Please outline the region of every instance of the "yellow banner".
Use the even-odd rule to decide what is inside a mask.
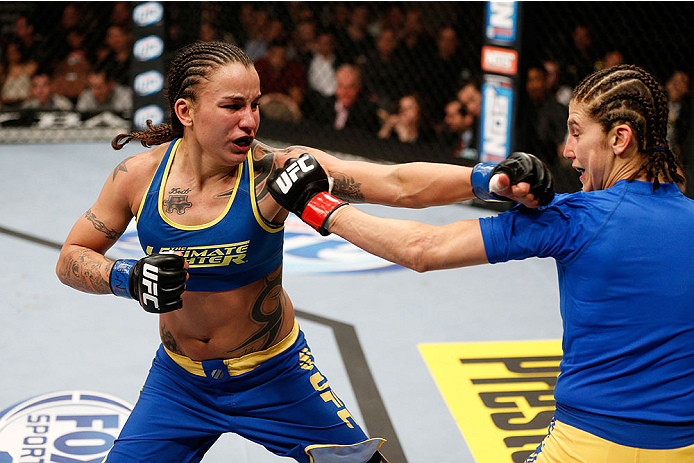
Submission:
[[[560,340],[537,341],[434,344],[420,344],[419,348],[477,463],[519,463],[532,453],[547,433],[547,428],[553,415],[555,404],[553,394],[562,353]]]

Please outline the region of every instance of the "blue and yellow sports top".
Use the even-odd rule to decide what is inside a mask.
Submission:
[[[137,230],[142,249],[148,254],[181,251],[189,264],[189,278],[186,284],[186,291],[220,291],[238,288],[259,280],[280,266],[283,255],[283,226],[274,227],[263,220],[259,213],[255,193],[252,156],[249,150],[246,161],[238,166],[236,183],[224,212],[214,220],[205,224],[192,226],[178,224],[164,214],[164,188],[180,139],[172,141],[162,160],[141,203],[137,216]],[[177,207],[185,209],[185,196],[170,195],[166,210],[171,214]]]

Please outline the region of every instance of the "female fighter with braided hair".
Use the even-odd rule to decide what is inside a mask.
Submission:
[[[569,134],[564,153],[581,176],[582,192],[555,196],[549,206],[532,210],[519,206],[497,216],[439,226],[374,217],[351,207],[339,207],[322,226],[372,253],[420,271],[524,259],[535,256],[556,259],[564,331],[561,370],[555,390],[556,408],[548,436],[529,458],[526,463],[682,463],[694,460],[694,201],[682,195],[682,171],[666,142],[668,106],[662,88],[650,74],[637,66],[621,65],[591,74],[574,90],[569,108],[568,126]],[[290,210],[301,211],[305,200],[313,195],[304,191],[298,201],[291,190],[284,194],[272,177],[269,188],[278,201]],[[311,189],[302,182],[294,183],[296,190]]]
[[[161,345],[134,409],[105,461],[109,462],[197,462],[222,433],[233,432],[265,446],[268,450],[304,463],[341,462],[360,463],[385,461],[379,450],[384,439],[368,438],[317,368],[294,314],[292,303],[282,287],[283,223],[288,213],[267,192],[267,177],[289,160],[310,152],[335,178],[334,194],[346,199],[412,207],[451,203],[473,197],[471,178],[474,169],[477,195],[490,198],[490,174],[501,171],[495,192],[532,206],[551,200],[551,179],[542,163],[526,155],[521,162],[494,170],[483,164],[475,168],[419,163],[397,166],[342,161],[318,150],[302,147],[273,149],[254,140],[259,124],[260,81],[252,62],[239,48],[225,43],[213,42],[188,45],[173,59],[167,77],[167,92],[172,122],[115,138],[112,146],[117,149],[134,139],[154,148],[124,160],[109,176],[96,202],[75,224],[62,249],[56,270],[61,282],[85,292],[116,295],[136,299],[146,311],[159,314]],[[139,260],[109,260],[104,255],[135,216],[139,238],[146,257]],[[313,217],[329,213],[332,203],[316,206]],[[319,171],[302,160],[297,169]]]

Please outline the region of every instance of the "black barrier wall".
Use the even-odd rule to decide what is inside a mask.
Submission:
[[[0,143],[43,141],[108,140],[116,133],[167,118],[162,90],[164,68],[177,48],[196,40],[222,40],[237,44],[251,56],[260,75],[263,95],[260,136],[287,144],[304,143],[387,161],[427,160],[471,165],[480,159],[480,148],[487,137],[482,119],[489,95],[509,97],[506,141],[493,140],[505,153],[516,150],[533,152],[553,167],[561,192],[579,189],[575,174],[562,160],[567,101],[573,86],[592,70],[622,62],[641,65],[657,76],[667,91],[671,106],[669,142],[691,171],[691,104],[690,79],[694,65],[691,24],[694,19],[693,2],[638,2],[627,4],[614,2],[157,2],[0,2]],[[513,18],[517,28],[512,43],[488,36],[492,9],[501,20]]]

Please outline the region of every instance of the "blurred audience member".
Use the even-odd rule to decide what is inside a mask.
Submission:
[[[88,57],[88,53],[85,43],[85,33],[80,29],[74,28],[67,33],[66,41],[68,48],[67,52],[64,58],[56,63],[53,78],[54,91],[68,98],[74,102],[87,86],[87,77],[91,67]]]
[[[128,117],[132,110],[132,92],[130,88],[119,84],[108,74],[106,70],[97,68],[91,71],[88,75],[88,87],[79,95],[75,109],[80,112],[91,113],[111,112]]]
[[[393,139],[405,143],[430,142],[433,138],[433,132],[429,124],[430,118],[428,117],[421,101],[417,96],[412,94],[401,97],[398,104],[398,112],[388,116],[378,133],[378,137],[384,139]]]
[[[555,188],[557,192],[574,192],[581,189],[581,184],[575,171],[571,166],[571,161],[564,158],[562,154],[566,136],[566,121],[568,117],[568,109],[551,97],[547,81],[547,74],[545,68],[542,64],[529,66],[526,72],[525,91],[520,106],[517,143],[519,150],[533,153],[547,164],[555,177]]]
[[[687,73],[680,71],[674,71],[665,83],[665,88],[668,99],[669,113],[667,132],[667,137],[670,147],[675,154],[684,162],[684,147],[689,133],[691,118],[691,106],[690,79]]]
[[[8,42],[4,53],[2,54],[4,62],[5,78],[0,91],[3,106],[11,107],[17,107],[25,100],[30,97],[31,89],[31,78],[37,69],[37,63],[23,55],[23,49],[20,43],[15,40]]]
[[[271,43],[284,40],[284,26],[281,20],[269,17],[268,12],[263,10],[257,10],[257,33],[253,34],[251,39],[244,48],[249,57],[255,62],[264,57],[268,50]]]
[[[421,62],[422,58],[434,52],[435,48],[435,44],[431,37],[429,37],[424,29],[422,18],[419,10],[414,8],[407,11],[405,14],[404,22],[402,30],[397,30],[399,42],[397,53],[404,60],[415,63]]]
[[[45,45],[45,40],[42,35],[36,30],[33,22],[25,15],[19,15],[14,22],[13,35],[11,40],[19,44],[22,56],[34,62],[41,67],[51,65],[48,54],[49,49]]]
[[[338,47],[336,51],[340,62],[356,64],[360,65],[364,64],[367,55],[373,48],[373,41],[368,32],[370,14],[367,5],[357,3],[351,10],[349,23],[346,28],[335,31],[336,43]]]
[[[132,17],[131,2],[125,1],[117,1],[113,3],[109,20],[109,24],[119,26],[125,30],[129,30],[131,26]]]
[[[573,88],[585,77],[594,71],[597,58],[593,45],[593,40],[591,30],[585,25],[579,24],[574,27],[572,35],[572,47],[566,53],[564,57],[564,69],[562,74],[566,80],[565,83]]]
[[[391,4],[382,17],[379,25],[378,36],[384,29],[388,29],[396,33],[396,39],[399,40],[404,33],[405,15],[402,7],[397,4]]]
[[[376,49],[369,56],[364,67],[364,89],[370,100],[376,103],[380,109],[390,114],[396,111],[399,97],[411,90],[401,84],[404,63],[396,59],[395,52],[398,44],[395,31],[385,28],[380,33],[376,41]]]
[[[60,18],[54,25],[47,37],[51,37],[52,51],[54,60],[52,65],[54,66],[59,62],[65,60],[68,55],[75,47],[71,42],[75,40],[69,36],[75,31],[80,37],[80,47],[86,53],[85,58],[90,62],[95,59],[96,51],[100,47],[105,28],[101,22],[96,20],[92,14],[92,10],[85,8],[84,4],[78,4],[78,2],[68,2],[60,5],[64,5],[60,14]]]
[[[313,19],[306,19],[299,22],[294,28],[292,35],[292,40],[291,45],[288,51],[288,57],[296,60],[306,69],[308,69],[315,55],[316,49],[318,46],[317,42],[321,37],[318,35],[316,23]],[[324,35],[324,32],[319,35]],[[332,46],[334,49],[334,42]]]
[[[131,47],[131,36],[129,31],[118,25],[112,25],[107,28],[104,46],[97,52],[97,67],[108,67],[110,75],[114,78],[116,82],[122,85],[130,85]]]
[[[482,108],[482,100],[481,85],[477,78],[472,78],[463,82],[462,86],[456,95],[458,100],[465,105],[466,112],[472,115],[476,119],[480,117]]]
[[[608,68],[625,63],[625,59],[623,53],[619,50],[614,48],[610,48],[605,52],[604,56],[596,61],[594,66],[595,70],[599,70]]]
[[[260,78],[261,86],[261,90],[263,94],[280,93],[290,96],[297,105],[301,106],[306,88],[306,73],[302,66],[296,61],[287,59],[287,45],[285,41],[281,40],[276,40],[270,43],[264,56],[254,64]]]
[[[334,96],[326,100],[321,108],[317,109],[314,119],[329,125],[338,130],[342,130],[346,128],[356,128],[365,130],[375,134],[379,129],[376,105],[368,100],[362,93],[362,86],[361,75],[358,67],[351,64],[342,64],[336,72],[336,91]]]
[[[474,115],[467,110],[467,106],[457,99],[449,102],[445,107],[445,115],[440,135],[440,139],[443,144],[454,147],[453,156],[474,161],[478,161],[477,138],[477,129],[476,125],[477,119]]]
[[[331,3],[329,22],[330,26],[333,31],[341,30],[345,29],[349,26],[351,11],[348,5],[342,1]]]
[[[294,2],[283,2],[283,6],[286,8],[288,23],[296,25],[303,23],[304,21],[313,22],[315,21],[315,16],[311,7],[306,2],[296,1]]]
[[[331,32],[326,31],[319,34],[315,44],[313,55],[308,68],[308,84],[309,90],[317,92],[323,97],[327,98],[333,96],[336,90],[336,57],[334,51],[334,38]]]
[[[52,78],[47,72],[41,71],[35,74],[31,79],[31,97],[23,102],[21,107],[29,109],[58,110],[69,111],[73,109],[73,103],[67,98],[59,94],[55,93]]]
[[[561,75],[561,68],[558,61],[550,59],[543,60],[543,64],[547,77],[547,85],[549,94],[553,96],[555,100],[556,100],[567,108],[569,103],[573,89],[569,86],[561,83],[562,82]]]
[[[437,47],[435,55],[426,68],[427,88],[422,90],[436,112],[435,117],[440,120],[443,114],[446,103],[456,97],[456,93],[460,87],[465,67],[458,41],[457,33],[453,27],[444,27],[439,30],[437,38]]]
[[[210,42],[214,41],[221,40],[221,35],[219,31],[215,25],[210,21],[201,21],[198,36],[198,40],[205,42]]]
[[[436,52],[436,45],[434,39],[428,35],[424,28],[420,10],[412,8],[406,11],[402,30],[395,30],[398,45],[395,52],[396,59],[403,66],[421,71],[408,73],[408,79],[400,79],[400,85],[405,93],[418,93],[426,96],[431,85],[431,80],[427,74],[430,64],[430,59]]]

